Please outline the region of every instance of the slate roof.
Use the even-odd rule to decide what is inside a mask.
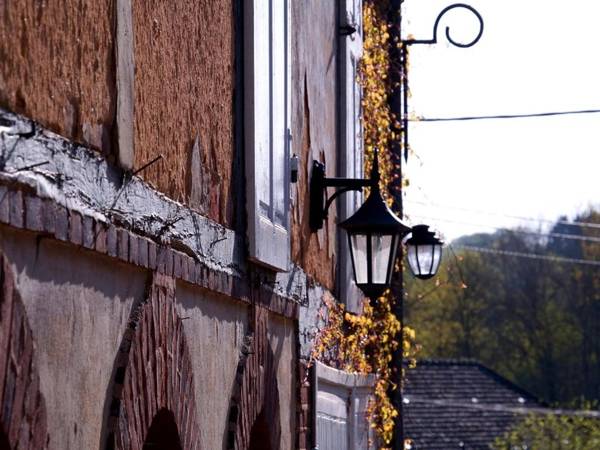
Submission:
[[[527,392],[476,361],[468,360],[420,360],[415,369],[408,369],[404,395],[404,425],[406,438],[413,439],[413,450],[450,450],[454,449],[473,450],[487,450],[494,439],[508,430],[516,418],[542,406],[533,395]]]

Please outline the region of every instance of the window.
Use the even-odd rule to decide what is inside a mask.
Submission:
[[[289,0],[249,0],[244,3],[244,103],[245,163],[248,225],[249,255],[253,261],[279,271],[288,270],[290,252],[289,231],[289,159],[290,135],[289,131],[290,115],[290,99]]]
[[[362,0],[341,0],[340,5],[340,30],[349,30],[353,27],[356,31],[348,35],[340,34],[340,94],[340,165],[339,176],[351,178],[363,178],[363,149],[362,110],[361,106],[362,90],[358,80],[358,64],[362,54],[363,45],[362,22]],[[348,310],[354,312],[361,312],[360,300],[363,296],[354,282],[352,267],[347,238],[344,231],[339,228],[339,250],[340,260],[338,277],[339,281],[339,296],[346,304]],[[352,191],[340,197],[339,220],[344,220],[353,214],[360,206],[363,200],[362,193],[357,191]]]

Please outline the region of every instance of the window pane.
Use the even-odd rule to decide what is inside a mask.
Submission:
[[[351,235],[351,244],[352,257],[354,262],[356,282],[359,284],[367,283],[367,235]]]
[[[388,270],[389,259],[391,250],[392,236],[390,235],[372,235],[371,239],[372,245],[372,254],[373,268],[372,279],[373,283],[385,283]]]

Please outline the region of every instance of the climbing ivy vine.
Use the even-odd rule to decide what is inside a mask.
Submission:
[[[398,349],[401,324],[391,310],[393,299],[389,290],[374,302],[364,301],[362,314],[358,315],[347,312],[342,304],[337,303],[332,299],[325,300],[320,316],[326,320],[326,325],[318,334],[312,357],[344,370],[359,373],[377,375],[374,397],[369,409],[369,420],[378,437],[381,449],[386,449],[392,440],[395,419],[399,416],[388,396],[391,388],[398,388],[393,384],[390,364],[394,350]],[[388,76],[390,64],[389,57],[390,34],[387,20],[388,2],[382,0],[370,2],[365,1],[363,8],[363,55],[360,65],[359,80],[363,90],[362,106],[365,153],[365,174],[370,172],[375,147],[380,149],[381,186],[387,186],[396,172],[392,168],[392,159],[386,150],[392,141],[402,138],[393,132],[394,118],[387,103],[391,85]],[[409,361],[413,360],[417,349],[414,330],[404,326],[403,331],[403,354]]]

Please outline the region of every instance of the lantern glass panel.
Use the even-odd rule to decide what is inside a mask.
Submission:
[[[389,283],[391,282],[391,278],[395,267],[396,258],[396,254],[398,249],[400,239],[399,235],[394,235],[393,237],[392,246],[388,269],[387,280],[386,282]]]
[[[394,240],[392,235],[385,235],[375,234],[371,236],[372,248],[372,283],[381,284],[386,283],[387,279],[390,257],[393,250],[392,245],[393,240]]]
[[[441,260],[442,250],[442,246],[437,244],[433,246],[433,265],[430,273],[433,274],[437,273]]]
[[[434,252],[435,245],[428,244],[426,245],[417,245],[417,254],[419,265],[420,270],[420,274],[424,275],[432,273],[431,269],[433,264]]]
[[[354,234],[350,236],[350,245],[352,254],[351,256],[354,264],[356,281],[357,284],[364,284],[368,282],[368,271],[367,264],[368,260],[367,249],[367,235],[363,234]]]
[[[419,247],[412,245],[408,245],[407,248],[407,256],[410,268],[415,275],[417,275],[420,273],[420,269],[419,264],[417,257],[417,248]]]

